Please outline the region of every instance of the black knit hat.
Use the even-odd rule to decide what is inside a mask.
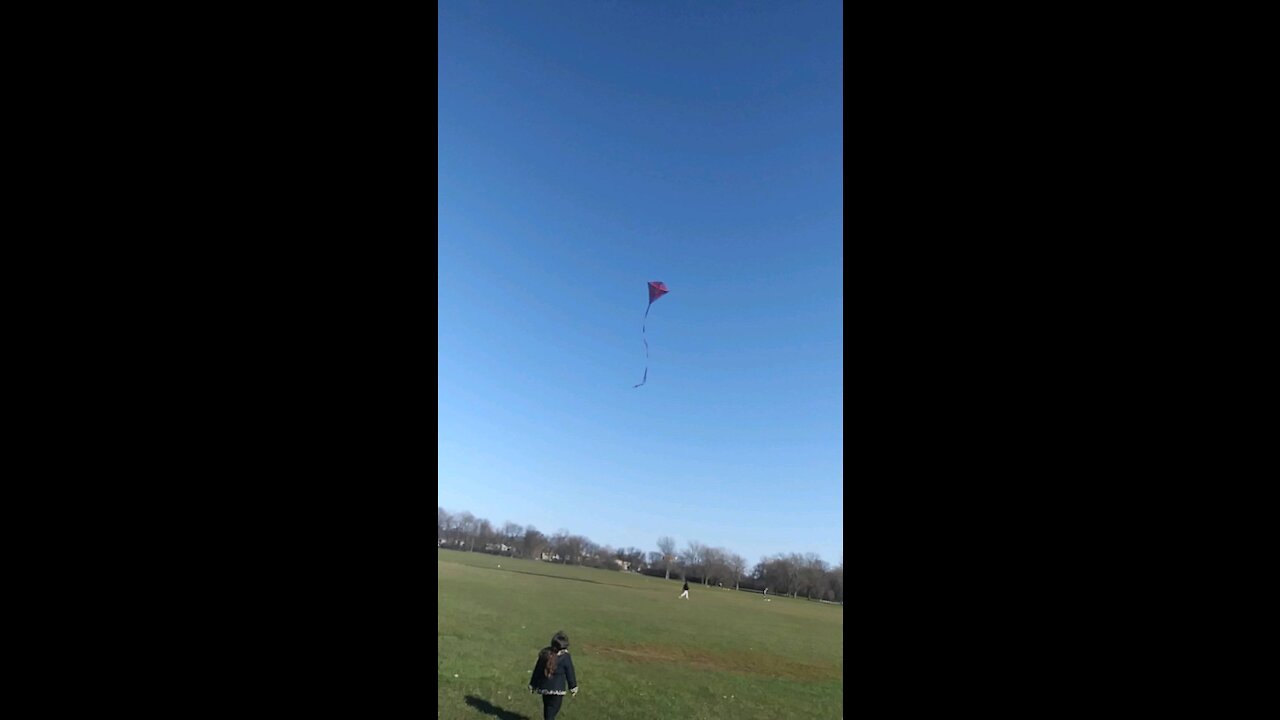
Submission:
[[[569,640],[564,631],[558,631],[553,637],[551,641],[551,647],[556,650],[563,650],[569,648]]]

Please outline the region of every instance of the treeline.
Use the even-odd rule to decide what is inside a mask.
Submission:
[[[751,568],[743,557],[726,549],[689,541],[682,550],[671,537],[658,538],[657,551],[646,552],[636,548],[599,545],[587,538],[562,529],[548,536],[532,525],[524,526],[508,521],[499,527],[468,512],[454,514],[438,507],[438,545],[455,549],[581,565],[617,571],[627,570],[668,578],[674,574],[695,583],[761,591],[843,603],[843,564],[831,566],[815,554],[780,554],[766,557]]]

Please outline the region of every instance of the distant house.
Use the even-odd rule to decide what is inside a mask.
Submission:
[[[613,562],[618,565],[621,569],[625,571],[630,570],[631,561],[625,561],[614,557]]]

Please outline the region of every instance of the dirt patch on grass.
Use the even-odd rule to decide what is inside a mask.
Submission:
[[[712,652],[692,648],[657,644],[617,646],[591,644],[583,649],[593,655],[641,663],[672,663],[693,668],[764,677],[814,681],[840,679],[842,675],[841,669],[829,666],[806,664],[754,651]]]

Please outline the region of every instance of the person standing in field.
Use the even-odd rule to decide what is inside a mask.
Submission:
[[[540,650],[529,685],[530,692],[542,695],[544,720],[554,720],[559,711],[566,692],[576,695],[578,691],[575,670],[568,652],[569,640],[563,631],[558,631],[553,637],[549,646]]]
[[[689,586],[686,578],[684,582],[680,598],[687,599],[689,598]]]

